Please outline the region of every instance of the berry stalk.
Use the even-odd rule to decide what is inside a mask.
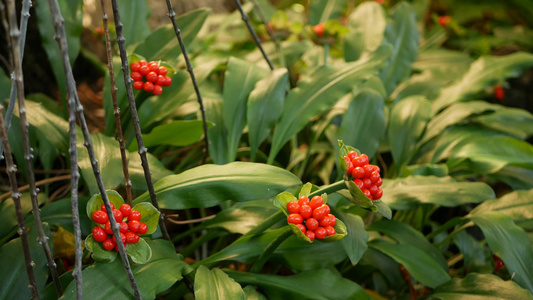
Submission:
[[[292,229],[290,228],[289,228],[283,232],[275,239],[271,241],[260,255],[256,262],[251,269],[250,272],[255,273],[259,272],[268,259],[274,252],[277,248],[282,243],[288,238],[293,235]]]

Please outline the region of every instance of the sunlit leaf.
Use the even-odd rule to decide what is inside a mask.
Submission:
[[[203,300],[216,300],[233,299],[237,300],[240,299],[244,300],[245,298],[244,292],[239,284],[237,283],[223,271],[217,268],[210,270],[204,266],[200,266],[196,272],[194,283],[194,294],[196,299]]]

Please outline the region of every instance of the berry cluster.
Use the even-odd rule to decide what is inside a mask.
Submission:
[[[353,181],[370,200],[377,200],[381,198],[383,194],[383,192],[380,187],[383,183],[380,174],[380,169],[378,166],[369,164],[369,157],[365,154],[358,155],[356,151],[350,151],[344,158],[347,165],[347,173],[353,177]]]
[[[505,92],[504,88],[500,85],[498,84],[494,86],[494,94],[497,100],[503,101],[505,97]]]
[[[495,262],[495,266],[494,267],[495,271],[497,271],[501,269],[505,266],[504,262],[501,259],[501,258],[494,254],[492,256]]]
[[[294,201],[289,202],[286,206],[289,214],[287,218],[288,223],[295,224],[312,242],[315,238],[319,239],[323,239],[328,236],[336,234],[334,227],[337,221],[336,217],[330,213],[330,209],[329,205],[323,203],[323,198],[320,196],[314,196],[311,200],[306,196],[301,196],[298,200],[298,202]]]
[[[136,244],[140,239],[139,235],[145,234],[148,228],[146,223],[140,222],[141,218],[141,213],[135,210],[131,210],[131,207],[127,204],[122,204],[120,209],[115,209],[113,204],[111,202],[111,206],[113,210],[113,216],[120,227],[120,237],[125,247],[128,244]],[[100,210],[96,210],[92,215],[92,220],[100,225],[95,226],[92,230],[93,238],[98,242],[102,242],[103,249],[110,250],[114,249],[118,252],[118,247],[112,231],[110,222],[104,205],[103,203]]]
[[[324,34],[324,30],[325,26],[324,23],[320,23],[312,27],[313,31],[319,36],[322,37]]]
[[[137,90],[143,90],[147,92],[151,92],[155,95],[160,95],[164,89],[161,87],[167,87],[171,85],[172,79],[168,76],[166,76],[168,71],[165,66],[159,66],[158,62],[152,61],[148,63],[144,60],[140,60],[139,62],[133,62],[130,66],[132,72],[130,77],[134,80],[133,84],[133,88]],[[144,77],[147,81],[142,81]]]

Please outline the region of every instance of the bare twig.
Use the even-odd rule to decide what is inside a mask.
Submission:
[[[119,143],[120,147],[121,157],[125,183],[127,203],[132,207],[132,194],[131,189],[132,183],[130,179],[123,135],[121,123],[120,112],[120,108],[118,104],[117,95],[117,89],[114,74],[113,57],[111,44],[109,32],[108,20],[108,16],[106,10],[105,0],[101,0],[102,14],[103,23],[104,27],[107,56],[109,73],[110,77],[110,82],[111,92],[113,104],[113,112],[115,117],[115,121],[117,130],[117,139]]]
[[[168,215],[168,221],[170,221],[172,223],[180,225],[184,224],[199,223],[213,218],[216,217],[216,214],[207,216],[200,218],[196,219],[182,220],[184,221],[176,220],[172,219],[172,217],[176,217],[176,218],[180,215],[176,214],[174,215]]]
[[[111,205],[105,189],[94,150],[87,124],[83,111],[83,107],[80,102],[78,96],[68,53],[68,47],[64,25],[64,21],[60,11],[57,0],[48,0],[51,14],[53,20],[57,42],[61,51],[66,78],[69,97],[68,101],[69,105],[69,116],[74,108],[77,115],[84,138],[84,145],[87,149],[94,175],[102,198],[105,206],[108,213],[112,211]],[[141,299],[139,291],[132,272],[128,258],[126,253],[124,244],[120,242],[117,243],[124,268],[136,299]],[[113,233],[117,241],[121,241],[120,236],[119,226],[115,219],[111,217],[109,219]],[[71,150],[72,148],[72,135],[76,133],[71,130]],[[71,163],[77,164],[76,160],[72,163],[73,159],[71,156]],[[68,117],[70,121],[74,118]],[[79,290],[77,295],[81,296]]]
[[[48,178],[38,181],[35,182],[35,185],[38,186],[47,184],[59,181],[71,179],[71,175],[69,174],[70,175],[65,175]],[[1,195],[0,196],[0,202],[1,202],[8,198],[12,196],[12,192],[8,192]],[[22,192],[30,189],[30,185],[25,185],[19,188],[19,192]]]
[[[21,237],[26,269],[28,275],[29,281],[28,287],[31,291],[33,299],[39,299],[36,282],[33,270],[34,263],[31,259],[27,234],[24,222],[24,217],[23,215],[20,201],[21,195],[19,191],[16,177],[17,167],[14,165],[8,140],[7,128],[6,129],[2,112],[3,106],[0,105],[0,133],[3,143],[7,168],[7,173],[11,182],[12,196],[16,212],[19,229],[18,232]],[[10,0],[7,4],[14,1]]]
[[[203,159],[202,164],[204,164],[209,154],[209,149],[210,143],[208,137],[208,128],[206,120],[205,109],[202,98],[195,76],[192,65],[189,58],[185,45],[182,38],[181,33],[176,21],[176,15],[172,6],[171,0],[166,0],[168,11],[168,15],[173,25],[174,30],[180,46],[182,53],[184,57],[191,80],[197,96],[197,100],[200,107],[201,117],[202,117],[205,145],[206,148]]]
[[[45,235],[41,220],[39,204],[37,198],[38,189],[36,187],[32,164],[33,162],[33,150],[30,146],[28,130],[29,130],[29,125],[27,121],[24,94],[24,86],[22,70],[22,61],[20,45],[20,32],[18,29],[17,18],[15,12],[15,6],[12,1],[8,1],[8,9],[9,15],[11,43],[16,86],[19,110],[19,116],[21,131],[21,135],[28,178],[30,189],[29,188],[33,214],[38,232],[38,243],[42,246],[46,256],[51,275],[59,296],[61,296],[63,293],[53,256],[48,243],[49,238]]]
[[[258,37],[249,20],[249,18],[245,12],[244,11],[241,4],[240,0],[235,0],[235,1],[240,12],[242,17],[242,19],[245,23],[254,40],[256,44],[260,50],[264,58],[268,64],[271,70],[274,70],[274,66],[268,57],[268,56],[262,46],[261,42],[260,42]]]
[[[154,189],[151,175],[147,158],[147,150],[143,142],[140,124],[134,97],[132,86],[132,78],[130,77],[128,61],[125,44],[125,39],[122,31],[123,25],[120,19],[120,14],[117,1],[116,0],[112,0],[113,14],[114,16],[117,39],[122,65],[122,69],[124,76],[124,80],[126,87],[129,104],[137,142],[138,144],[138,150],[141,160],[141,164],[143,168],[146,181],[152,204],[160,211],[159,205],[156,196]],[[165,217],[163,212],[160,213],[159,225],[164,238],[170,241],[170,238],[164,222]]]

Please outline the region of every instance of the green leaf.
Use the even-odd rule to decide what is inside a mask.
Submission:
[[[203,300],[241,299],[245,299],[244,291],[242,290],[241,286],[220,269],[216,268],[210,270],[204,266],[200,266],[196,272],[194,283],[194,294],[196,299]]]
[[[430,203],[448,207],[453,207],[469,203],[478,203],[486,200],[495,198],[494,192],[488,184],[481,182],[457,182],[450,177],[420,176],[411,176],[406,178],[394,179],[389,180],[385,179],[382,187],[383,193],[382,201],[394,209],[401,210],[406,210],[415,208],[422,203]]]
[[[349,25],[350,33],[345,36],[344,53],[345,59],[347,62],[356,60],[365,52],[374,52],[382,43],[387,23],[386,20],[385,11],[382,5],[373,1],[364,2],[357,6],[353,12],[349,17]]]
[[[0,100],[8,99],[10,96],[11,86],[12,86],[10,78],[3,70],[1,73],[0,71]]]
[[[119,144],[114,138],[98,133],[90,135],[94,151],[104,185],[105,189],[112,189],[117,187],[124,179]],[[77,143],[78,159],[78,165],[85,182],[88,186],[91,194],[100,193],[91,164],[87,149],[84,146],[84,140],[78,135]]]
[[[533,115],[529,112],[523,109],[513,108],[506,108],[493,113],[479,116],[473,119],[473,121],[489,128],[512,135],[521,139],[525,139],[532,135],[533,135],[533,119]]]
[[[344,10],[347,5],[348,0],[318,0],[310,3],[310,12],[308,21],[310,25],[316,25],[320,23],[325,23],[330,20],[335,20],[339,18],[342,14]]]
[[[132,260],[134,263],[139,264],[144,264],[151,260],[152,255],[152,251],[150,247],[146,241],[142,238],[141,239],[140,237],[138,242],[134,244],[127,244],[126,247],[126,251],[128,255]]]
[[[464,267],[469,268],[469,272],[473,272],[492,273],[493,267],[487,258],[491,256],[488,249],[485,246],[484,240],[481,242],[471,235],[464,230],[461,231],[453,237],[453,241],[461,253],[464,257]]]
[[[338,132],[337,138],[344,141],[346,144],[351,145],[372,158],[378,149],[380,141],[385,134],[386,126],[384,111],[384,101],[383,97],[373,90],[365,88],[358,93],[351,102],[349,107],[344,115],[340,126]]]
[[[248,135],[249,142],[251,149],[251,160],[253,161],[260,145],[268,136],[275,123],[283,112],[283,108],[286,88],[288,83],[288,74],[286,69],[278,69],[273,71],[263,79],[257,82],[248,99],[247,113]]]
[[[246,123],[246,115],[247,99],[254,88],[257,82],[264,78],[268,74],[268,70],[264,69],[246,61],[234,57],[230,57],[224,77],[223,102],[223,115],[225,124],[227,131],[227,137],[229,161],[234,161],[236,154],[239,141]]]
[[[64,199],[57,200],[45,205],[41,209],[41,221],[49,224],[52,230],[56,230],[59,226],[71,232],[74,232],[73,226],[72,211],[71,198]],[[82,235],[87,237],[91,232],[91,219],[87,217],[86,209],[86,205],[90,197],[79,197],[78,200],[79,212]],[[28,216],[25,221],[25,222],[28,227],[33,226],[34,222],[35,222],[33,216]],[[5,221],[6,219],[2,217],[0,212],[0,218]],[[25,202],[30,204],[30,200]],[[13,217],[15,217],[15,213],[13,212]]]
[[[1,202],[0,203],[0,220],[2,220],[2,226],[0,226],[0,240],[9,239],[10,235],[13,235],[15,228],[18,228],[17,217],[16,212],[12,198],[11,197]],[[21,195],[20,203],[21,205],[21,210],[24,216],[28,214],[32,211],[32,206],[29,193],[25,193]]]
[[[203,130],[203,124],[202,120],[193,120],[189,121],[181,120],[173,120],[175,121],[154,127],[151,132],[147,134],[143,134],[143,140],[146,147],[158,146],[161,145],[184,146],[190,145],[200,140],[204,133]],[[130,151],[134,151],[138,148],[136,143],[132,143],[129,148]],[[207,122],[208,128],[212,127],[213,123]]]
[[[140,265],[138,264],[130,264],[142,298],[145,299],[155,299],[157,295],[166,290],[183,277],[183,274],[188,274],[191,270],[190,266],[182,261],[182,257],[175,253],[175,249],[170,242],[163,240],[159,240],[151,241],[146,241],[152,250],[152,258],[148,263]],[[96,262],[83,270],[83,292],[84,298],[97,300],[98,299],[126,299],[133,298],[131,287],[127,277],[124,272],[124,268],[121,261],[118,259],[111,263],[100,263]],[[75,299],[75,281],[73,280],[65,290],[64,299]]]
[[[104,263],[109,263],[115,261],[117,256],[118,252],[114,250],[108,250],[104,249],[102,243],[94,240],[92,233],[85,239],[84,244],[86,248],[89,252],[92,252],[91,257],[96,261]]]
[[[228,200],[240,202],[267,198],[272,197],[289,187],[301,184],[300,180],[293,174],[283,169],[258,163],[236,162],[224,165],[205,165],[188,170],[180,174],[167,176],[155,183],[154,188],[161,208],[172,209],[180,209],[196,207],[210,207]],[[144,202],[150,200],[147,192],[137,198],[134,203]]]
[[[506,166],[497,172],[497,173],[489,175],[488,177],[494,180],[501,181],[505,183],[510,186],[513,190],[524,189],[533,189],[533,170],[518,167],[510,166]]]
[[[244,287],[243,290],[245,294],[245,299],[248,300],[267,300],[267,298],[262,294],[255,290],[254,286],[248,285]]]
[[[151,14],[151,10],[146,1],[142,0],[136,0],[132,1],[128,0],[118,0],[118,6],[120,9],[120,18],[123,25],[123,32],[126,45],[134,44],[143,40],[150,35],[151,31],[147,21]]]
[[[505,281],[496,275],[490,274],[469,273],[465,278],[454,278],[448,282],[436,288],[430,296],[430,299],[455,300],[470,299],[489,299],[499,300],[530,299],[533,295],[529,292],[522,288],[512,281]]]
[[[529,266],[533,266],[533,249],[525,231],[522,228],[515,225],[511,217],[499,212],[485,212],[482,213],[466,216],[472,221],[481,229],[492,252],[501,258],[515,282],[517,282],[520,286],[533,292],[533,269]]]
[[[342,212],[335,209],[335,214],[344,221],[346,225],[348,234],[341,242],[342,245],[350,261],[353,265],[357,264],[367,249],[367,243],[369,235],[365,228],[364,222],[360,216]]]
[[[203,228],[222,228],[231,233],[236,233],[245,234],[277,211],[278,210],[270,205],[270,208],[250,206],[251,207],[233,208],[227,209],[217,213],[215,218],[203,222],[200,226]]]
[[[364,289],[353,281],[347,279],[328,269],[319,269],[288,276],[284,276],[265,274],[256,274],[244,272],[227,271],[228,275],[241,284],[258,285],[265,293],[269,299],[329,299],[333,300],[342,299],[369,299]]]
[[[429,287],[434,288],[450,280],[450,277],[446,271],[444,271],[437,261],[424,251],[410,244],[396,244],[381,240],[376,239],[369,242],[368,246],[378,250],[389,256],[399,263],[403,265],[407,270],[416,280]]]
[[[40,103],[26,100],[25,103],[27,111],[26,112],[28,122],[43,134],[47,139],[51,143],[64,154],[67,154],[69,147],[69,141],[68,137],[69,127],[68,122],[48,110]]]
[[[328,65],[317,68],[313,74],[308,78],[299,82],[299,85],[288,94],[283,113],[274,131],[271,150],[269,156],[268,162],[272,163],[278,153],[286,142],[314,118],[323,113],[340,99],[351,91],[354,87],[363,82],[377,72],[378,68],[382,67],[384,61],[390,54],[391,48],[386,46],[382,46],[373,54],[353,63],[349,63],[340,69]]]
[[[159,28],[150,34],[148,37],[138,44],[133,52],[145,57],[147,61],[154,60],[158,60],[169,61],[174,60],[182,53],[172,24],[167,25]],[[210,12],[210,8],[202,8],[182,15],[176,18],[176,21],[180,29],[182,38],[185,45],[190,45],[202,27],[206,19]]]
[[[509,165],[519,167],[533,169],[533,146],[524,141],[509,137],[493,137],[489,139],[485,138],[476,138],[469,143],[456,150],[451,156],[447,162],[449,169],[466,167],[476,173],[485,174],[494,173]]]
[[[503,80],[510,77],[517,77],[533,65],[533,54],[521,52],[517,52],[509,55],[501,56],[487,56],[477,59],[471,66],[467,73],[458,81],[442,90],[439,97],[432,103],[432,114],[435,114],[442,109],[456,102],[468,100],[487,87],[494,85]]]
[[[415,150],[416,145],[426,127],[426,123],[429,121],[431,105],[424,97],[417,96],[413,96],[404,99],[395,105],[390,112],[388,134],[393,158],[396,165],[399,170],[404,166],[409,164]]]
[[[429,242],[421,232],[416,230],[407,224],[400,222],[389,220],[382,220],[371,224],[367,229],[370,231],[377,231],[383,234],[385,234],[391,237],[401,244],[408,244],[414,246],[423,251],[433,258],[440,266],[441,269],[447,272],[449,271],[448,265],[446,260],[439,249],[438,249]]]
[[[227,130],[225,126],[225,120],[223,116],[223,106],[224,102],[222,99],[214,98],[204,98],[204,105],[206,109],[206,118],[215,125],[207,131],[210,144],[209,154],[215,164],[226,164],[230,162],[229,157],[229,151],[227,137]]]
[[[410,75],[413,62],[417,59],[418,49],[419,33],[416,21],[416,14],[410,5],[406,2],[400,2],[394,9],[390,16],[391,20],[386,29],[385,34],[385,40],[392,45],[394,50],[389,60],[389,64],[381,71],[381,77],[385,85],[389,95],[393,92],[399,82],[405,79]]]
[[[159,222],[160,212],[150,203],[146,202],[142,202],[137,204],[132,208],[132,210],[139,211],[141,214],[141,222],[146,223],[148,228],[146,234],[152,234],[157,228]]]
[[[413,64],[413,69],[422,73],[428,71],[435,75],[431,77],[443,83],[447,83],[453,81],[462,76],[467,72],[473,60],[468,53],[462,51],[458,51],[441,48],[433,48],[431,49],[427,49],[419,53],[417,59]]]
[[[495,211],[503,213],[507,215],[513,219],[515,223],[521,223],[533,220],[533,189],[531,190],[520,190],[511,192],[499,198],[486,201],[474,208],[469,214],[472,215],[481,214],[490,211]]]
[[[92,221],[92,215],[96,210],[100,210],[103,203],[103,200],[100,193],[96,194],[94,194],[87,203],[86,209],[87,215]],[[119,209],[122,204],[124,204],[124,201],[121,195],[117,192],[113,190],[107,190],[106,193],[110,202],[111,202],[116,209]]]
[[[128,155],[128,167],[129,171],[130,179],[132,183],[132,188],[136,190],[146,190],[147,188],[146,180],[139,153],[134,153],[130,152]],[[165,166],[158,160],[156,156],[148,152],[146,153],[152,179],[153,183],[157,181],[168,175],[174,174],[173,172],[165,168]]]

